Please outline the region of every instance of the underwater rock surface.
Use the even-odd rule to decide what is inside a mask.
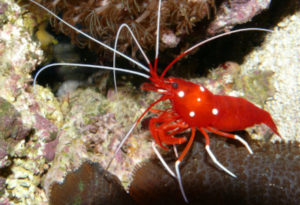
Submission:
[[[299,111],[300,105],[300,42],[299,35],[297,34],[300,28],[300,4],[298,0],[298,5],[298,9],[294,14],[289,15],[280,22],[277,25],[272,33],[268,34],[262,46],[255,49],[250,54],[246,56],[245,61],[241,66],[242,74],[247,74],[255,71],[269,71],[274,73],[273,77],[274,96],[265,101],[264,109],[270,112],[278,128],[279,132],[283,137],[285,141],[296,141],[300,142],[300,113]],[[278,140],[278,137],[275,137],[271,140]],[[261,138],[258,135],[257,138]]]
[[[35,24],[31,14],[27,13],[12,0],[0,1],[0,6],[1,10],[0,15],[1,20],[0,39],[0,87],[1,115],[0,120],[1,138],[0,136],[1,164],[0,172],[1,184],[1,193],[0,204],[31,204],[34,202],[38,204],[43,204],[47,202],[46,196],[43,190],[39,185],[41,182],[41,178],[48,166],[45,162],[45,145],[55,139],[56,133],[62,122],[62,116],[56,100],[51,92],[47,89],[37,87],[34,94],[31,85],[31,73],[42,60],[43,51],[39,49],[39,44],[32,39],[32,36]]]
[[[211,148],[220,162],[238,176],[235,178],[231,177],[216,167],[204,150],[204,140],[199,142],[195,142],[191,151],[181,165],[181,170],[183,185],[187,196],[191,204],[226,204],[230,205],[237,204],[254,204],[267,205],[271,204],[276,205],[287,204],[296,205],[300,203],[300,166],[299,162],[300,158],[300,152],[299,145],[291,144],[261,144],[252,143],[250,145],[254,152],[254,155],[249,155],[247,150],[238,144],[223,140],[214,135],[211,139]],[[136,170],[133,182],[130,186],[130,195],[140,204],[185,204],[183,200],[176,180],[170,176],[157,159],[143,164]],[[174,166],[174,161],[168,163],[172,169]],[[197,137],[203,138],[201,135]]]
[[[225,205],[245,204],[278,205],[285,204],[296,205],[300,203],[300,164],[298,163],[300,158],[300,152],[299,145],[279,143],[275,144],[268,144],[256,142],[250,144],[255,154],[250,156],[246,148],[235,142],[228,140],[223,140],[216,136],[211,136],[211,143],[212,149],[222,163],[237,175],[237,178],[233,178],[217,168],[204,151],[204,140],[195,142],[191,151],[181,165],[181,169],[183,184],[188,198],[191,204],[220,204]],[[175,204],[186,204],[183,200],[176,180],[170,176],[157,159],[144,162],[137,166],[129,191],[130,197],[125,191],[118,180],[102,168],[99,163],[84,162],[79,169],[69,173],[61,184],[55,183],[51,186],[50,197],[50,204],[111,204],[166,204],[170,203]],[[169,167],[173,168],[174,164],[174,157],[166,157]],[[197,136],[198,140],[202,136]]]

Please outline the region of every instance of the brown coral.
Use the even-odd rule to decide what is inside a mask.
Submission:
[[[76,171],[69,173],[62,184],[56,183],[51,187],[50,204],[56,205],[57,204],[96,204],[100,205],[105,204],[133,204],[133,202],[123,188],[120,183],[116,176],[113,175],[108,172],[99,164],[86,161]]]

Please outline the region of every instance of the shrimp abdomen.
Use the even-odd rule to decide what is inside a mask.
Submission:
[[[246,128],[254,125],[263,123],[269,127],[276,135],[280,136],[276,126],[270,114],[266,111],[258,107],[252,103],[243,98],[239,97],[225,96],[219,95],[215,95],[215,106],[217,110],[216,115],[215,113],[215,118],[212,123],[212,126],[217,129],[225,131],[231,131],[242,130]]]

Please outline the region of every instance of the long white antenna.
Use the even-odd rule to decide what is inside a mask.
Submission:
[[[116,155],[119,151],[128,138],[132,132],[133,130],[140,121],[144,116],[147,112],[148,113],[151,108],[158,103],[167,99],[167,97],[163,95],[159,99],[152,103],[150,105],[140,116],[135,122],[127,133],[118,146],[113,155],[113,156],[109,162],[106,168],[106,170],[108,170],[112,162]]]
[[[188,53],[194,49],[200,46],[216,39],[219,38],[236,33],[240,32],[251,31],[260,31],[269,32],[273,32],[273,31],[269,29],[257,28],[245,28],[243,29],[239,29],[231,31],[217,35],[203,41],[196,44],[185,51],[184,52],[184,53]]]
[[[179,55],[165,68],[160,77],[163,78],[168,70],[172,67],[174,63],[175,63],[184,56],[196,48],[201,46],[209,42],[222,37],[236,33],[250,31],[260,31],[269,32],[273,32],[273,31],[269,29],[257,28],[245,28],[243,29],[239,29],[231,31],[214,36],[198,43],[186,50]]]
[[[53,12],[37,2],[36,2],[33,0],[28,0],[33,3],[39,7],[43,9],[49,13],[63,23],[69,27],[73,29],[77,32],[89,39],[93,41],[111,51],[116,53],[121,56],[145,70],[149,69],[148,68],[142,64],[138,62],[124,54],[114,49],[102,42],[85,33],[79,29],[65,21],[61,18],[58,16]]]
[[[38,78],[39,74],[45,70],[46,69],[51,67],[60,66],[69,66],[86,67],[99,69],[110,70],[116,71],[132,74],[143,77],[149,79],[150,77],[149,75],[135,71],[127,69],[121,68],[115,68],[107,66],[97,65],[88,64],[70,63],[52,63],[54,64],[49,64],[41,68],[36,74],[33,80],[33,87],[35,87],[37,78]]]

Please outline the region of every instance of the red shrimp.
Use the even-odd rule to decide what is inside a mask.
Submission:
[[[118,32],[114,49],[84,33],[66,22],[63,23],[90,39],[114,53],[114,66],[115,64],[115,54],[120,55],[141,67],[150,73],[150,76],[142,73],[119,68],[103,66],[87,65],[83,67],[94,67],[116,71],[120,71],[135,74],[149,79],[150,81],[142,85],[143,90],[158,92],[162,94],[160,98],[151,104],[132,126],[115,152],[117,153],[134,128],[149,111],[158,115],[150,119],[149,125],[149,129],[157,145],[168,151],[168,145],[174,145],[186,143],[187,139],[184,137],[176,137],[175,135],[187,130],[191,129],[191,135],[184,149],[178,158],[175,164],[175,168],[176,174],[170,169],[154,146],[153,149],[164,166],[171,175],[177,178],[182,195],[185,201],[188,202],[187,198],[184,191],[179,170],[179,165],[189,150],[194,140],[196,128],[204,135],[206,142],[205,149],[215,164],[230,175],[236,177],[233,173],[223,166],[216,158],[210,150],[210,146],[209,137],[206,130],[228,138],[232,138],[241,142],[248,150],[251,155],[252,151],[247,142],[238,136],[227,132],[242,130],[253,125],[262,123],[268,126],[275,134],[280,135],[274,122],[269,113],[246,100],[240,97],[235,97],[220,95],[215,95],[202,85],[197,84],[178,78],[170,77],[166,78],[164,77],[167,72],[172,66],[176,62],[191,51],[207,42],[223,36],[238,32],[251,30],[260,31],[268,31],[270,30],[254,28],[241,29],[218,35],[195,45],[181,54],[170,63],[163,71],[160,76],[157,72],[159,37],[159,27],[161,2],[159,0],[157,24],[156,53],[154,65],[152,65],[140,47],[131,30],[126,24],[122,24]],[[145,68],[144,66],[116,50],[118,36],[122,28],[128,29],[134,40],[137,44],[146,60],[150,69]],[[153,106],[163,101],[171,104],[171,108],[164,110],[153,109]],[[38,72],[34,80],[34,84],[39,73],[43,70],[51,66],[60,65],[66,65],[63,63],[59,63],[46,66]],[[62,20],[50,11],[45,9],[57,18]],[[69,65],[84,66],[79,64],[67,64]],[[46,9],[32,0],[30,1]],[[108,162],[108,168],[112,161]]]
[[[244,98],[220,95],[215,95],[203,86],[178,78],[171,77],[165,78],[162,76],[153,75],[150,77],[151,83],[144,83],[141,89],[154,91],[162,94],[161,100],[169,100],[171,104],[171,109],[155,111],[158,115],[150,120],[149,125],[149,129],[157,144],[167,151],[168,148],[164,145],[172,145],[186,143],[186,138],[182,137],[173,137],[177,134],[191,128],[191,136],[185,148],[175,163],[176,174],[182,194],[186,202],[188,201],[185,195],[180,176],[179,169],[179,165],[188,151],[193,142],[196,128],[205,136],[206,144],[205,148],[212,159],[217,165],[231,176],[237,177],[227,169],[215,158],[210,149],[209,142],[209,137],[206,130],[225,137],[235,139],[243,143],[252,155],[252,150],[244,140],[238,136],[227,132],[242,130],[253,125],[262,123],[268,126],[275,134],[280,135],[274,122],[270,114],[264,110],[256,106]],[[173,175],[175,175],[167,167],[166,169]]]

